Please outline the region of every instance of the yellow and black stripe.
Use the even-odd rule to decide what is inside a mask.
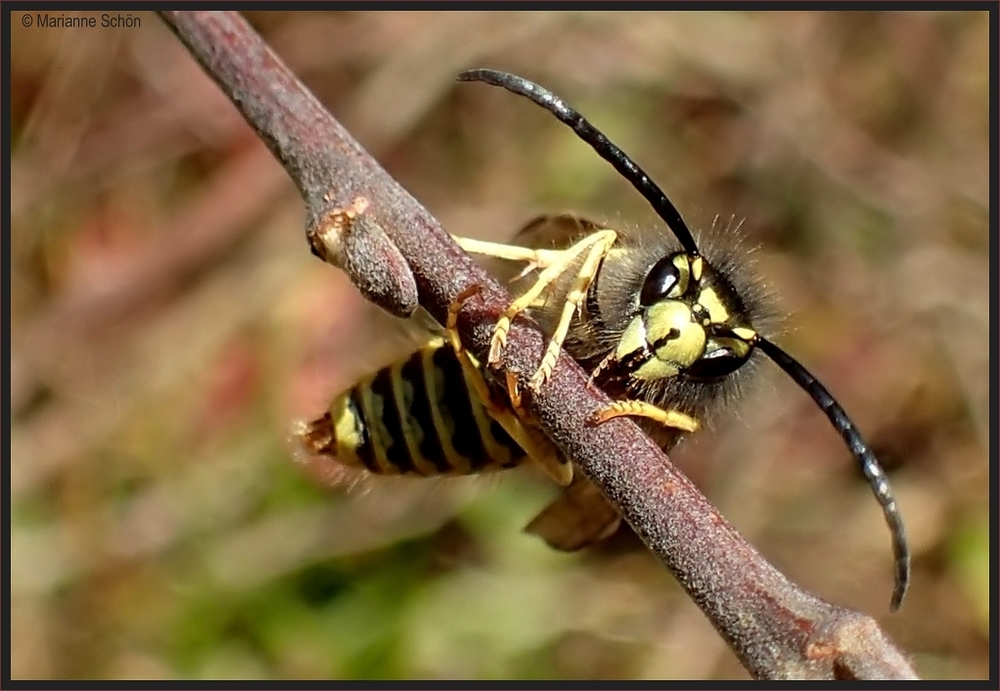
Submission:
[[[413,474],[423,476],[473,474],[517,466],[526,458],[525,453],[488,411],[469,378],[476,373],[465,371],[455,351],[442,339],[436,339],[403,360],[385,367],[335,398],[326,414],[308,424],[301,433],[303,444],[310,453],[329,457],[344,465],[381,475]]]

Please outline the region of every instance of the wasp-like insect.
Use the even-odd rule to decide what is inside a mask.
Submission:
[[[895,586],[890,607],[897,610],[907,590],[910,560],[903,523],[883,469],[842,407],[812,374],[766,337],[768,301],[733,242],[707,243],[700,249],[675,206],[627,155],[560,98],[536,84],[510,73],[481,69],[460,73],[459,81],[481,81],[529,98],[567,124],[641,193],[673,233],[666,233],[615,231],[571,215],[542,217],[528,224],[510,245],[456,237],[466,251],[529,265],[523,276],[534,273],[534,281],[501,316],[493,334],[488,364],[498,362],[512,318],[526,312],[552,336],[539,367],[528,382],[531,389],[541,387],[552,372],[562,347],[591,374],[591,380],[615,401],[595,416],[596,422],[631,415],[667,451],[719,405],[735,398],[763,354],[776,363],[818,403],[861,466],[890,528],[895,559]],[[514,467],[531,458],[567,489],[526,527],[558,549],[573,551],[611,535],[621,523],[619,514],[596,488],[521,414],[516,400],[508,396],[482,365],[463,349],[453,325],[462,302],[461,297],[451,309],[447,339],[437,337],[402,361],[381,370],[336,398],[325,416],[302,426],[299,435],[306,450],[376,474],[448,475],[477,473]]]

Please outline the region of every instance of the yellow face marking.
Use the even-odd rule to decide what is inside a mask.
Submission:
[[[691,264],[687,256],[683,254],[673,256],[672,263],[678,270],[678,281],[668,294],[667,297],[672,298],[678,298],[686,293],[692,278]]]
[[[710,287],[703,288],[698,296],[697,302],[707,310],[711,323],[722,324],[726,322],[730,317],[729,311],[721,301],[714,289]]]
[[[736,327],[732,329],[732,333],[739,338],[748,343],[751,343],[756,340],[757,336],[756,332],[752,329],[744,327]]]
[[[690,262],[692,279],[696,282],[699,282],[702,278],[704,266],[704,261],[701,257],[697,257],[692,261]]]
[[[668,362],[655,358],[653,358],[640,366],[632,375],[637,379],[648,381],[653,381],[670,378],[679,374],[680,370],[677,366]]]
[[[644,323],[641,317],[635,317],[631,321],[620,339],[614,355],[614,360],[618,361],[622,360],[629,354],[643,349],[646,344],[646,335]]]
[[[717,348],[729,348],[737,356],[741,358],[746,358],[749,354],[751,347],[749,343],[740,339],[734,338],[716,338],[709,341],[709,350],[713,350]]]
[[[683,302],[670,300],[653,305],[647,311],[646,319],[647,329],[646,341],[652,347],[657,358],[681,369],[688,367],[704,354],[706,339],[705,329],[693,321],[691,309]]]
[[[683,369],[689,366],[704,354],[706,335],[704,329],[692,320],[692,314],[688,305],[678,300],[666,300],[649,307],[644,316],[634,318],[623,335],[615,356],[618,361],[635,352],[651,348],[655,356],[638,367],[631,375],[636,378],[649,381],[676,376]]]

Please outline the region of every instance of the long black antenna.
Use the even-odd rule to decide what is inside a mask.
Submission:
[[[479,81],[504,88],[512,92],[526,97],[553,114],[561,121],[569,126],[604,159],[612,164],[616,170],[632,184],[667,224],[688,254],[695,258],[700,253],[690,231],[676,208],[662,191],[634,161],[578,112],[553,93],[538,85],[514,74],[488,69],[475,69],[458,73],[458,81]]]
[[[846,412],[823,385],[799,363],[773,343],[758,335],[753,342],[791,377],[820,407],[839,433],[858,462],[883,512],[891,533],[895,564],[894,574],[895,584],[890,607],[893,612],[898,609],[906,593],[910,577],[910,557],[904,525],[889,483],[884,471]],[[700,256],[697,245],[678,211],[662,191],[634,161],[580,114],[551,92],[532,82],[516,75],[489,69],[476,69],[462,72],[456,78],[460,81],[479,81],[498,86],[528,98],[553,114],[572,129],[635,187],[669,226],[689,255]]]
[[[840,405],[823,385],[798,362],[776,345],[759,335],[755,343],[797,383],[805,390],[824,412],[844,440],[859,464],[883,512],[891,533],[895,564],[895,585],[890,607],[893,612],[899,608],[908,587],[910,575],[910,557],[904,525],[889,483],[884,471],[875,456],[861,437],[860,432]]]

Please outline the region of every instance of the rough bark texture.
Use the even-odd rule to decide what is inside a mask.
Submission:
[[[752,677],[771,679],[915,679],[911,665],[870,617],[826,602],[798,588],[759,555],[671,463],[661,450],[630,421],[619,419],[597,427],[587,424],[590,413],[609,401],[602,393],[586,388],[586,373],[564,354],[543,391],[525,398],[528,410],[559,447],[603,490],[638,534],[662,560],[732,648]],[[472,284],[483,290],[467,303],[458,324],[465,344],[477,357],[485,358],[494,320],[511,299],[508,293],[457,247],[437,221],[377,164],[289,71],[238,13],[164,12],[166,22],[259,134],[299,189],[306,204],[308,237],[316,238],[335,213],[354,208],[357,199],[367,200],[361,231],[374,225],[376,235],[365,251],[353,254],[354,243],[343,243],[339,251],[351,253],[339,261],[370,298],[400,314],[410,308],[410,290],[415,286],[420,304],[442,323],[453,299]],[[514,323],[499,371],[533,372],[543,351],[544,335],[530,321],[519,319]]]

